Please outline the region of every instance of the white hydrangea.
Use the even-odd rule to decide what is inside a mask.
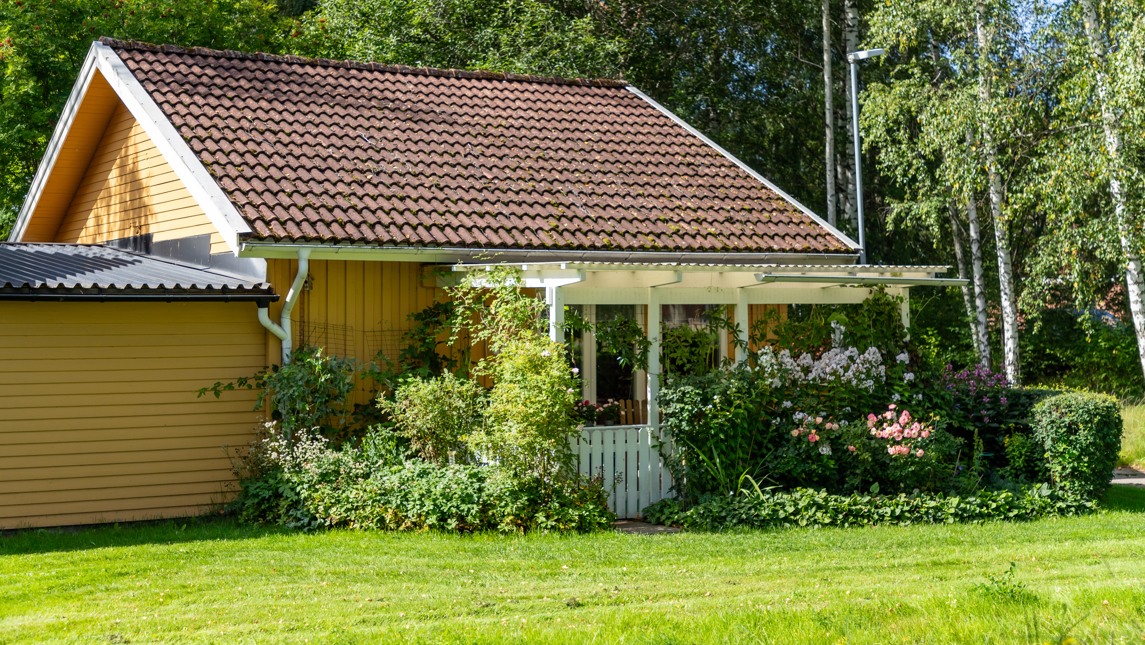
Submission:
[[[796,383],[810,383],[828,385],[835,383],[841,383],[873,391],[875,384],[885,382],[886,370],[880,353],[873,347],[862,353],[853,347],[830,349],[817,360],[810,354],[802,354],[795,359],[788,350],[781,351],[775,358],[787,378]]]

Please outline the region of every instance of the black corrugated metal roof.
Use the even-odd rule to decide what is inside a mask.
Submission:
[[[0,299],[111,300],[243,300],[269,301],[278,299],[269,285],[167,259],[99,245],[39,243],[0,243]]]

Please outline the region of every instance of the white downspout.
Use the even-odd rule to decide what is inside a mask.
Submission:
[[[298,253],[298,269],[283,306],[279,324],[274,323],[270,318],[268,307],[259,307],[258,318],[260,323],[281,341],[282,350],[282,365],[286,365],[290,359],[292,344],[291,313],[301,293],[308,275],[310,248],[299,248]]]

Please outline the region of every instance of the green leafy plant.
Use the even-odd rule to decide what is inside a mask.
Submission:
[[[1122,421],[1117,401],[1108,395],[1084,393],[1066,393],[1040,401],[1033,409],[1033,427],[1035,439],[1040,442],[1045,452],[1047,468],[1055,485],[1060,489],[1090,499],[1097,499],[1108,487],[1113,469],[1116,465],[1122,436]]]
[[[413,326],[402,335],[403,347],[399,354],[398,360],[402,373],[406,376],[415,375],[424,377],[435,376],[457,369],[459,362],[437,350],[444,342],[454,318],[454,306],[452,302],[446,301],[435,303],[418,312],[411,313],[408,317]]]
[[[973,590],[995,602],[1010,602],[1024,604],[1035,602],[1037,598],[1036,594],[1029,591],[1026,585],[1016,579],[1017,563],[1010,561],[1008,570],[999,575],[986,574],[986,582],[974,585]]]
[[[579,384],[569,365],[564,345],[535,334],[501,344],[495,359],[483,361],[482,367],[493,381],[485,411],[485,423],[470,435],[469,441],[475,452],[483,459],[495,461],[514,474],[551,482],[571,469],[572,457],[570,439],[579,431],[573,407],[578,399]]]
[[[480,428],[485,405],[485,391],[478,383],[457,377],[447,372],[438,377],[409,379],[395,391],[392,399],[380,398],[379,405],[388,413],[399,433],[407,438],[414,453],[428,462],[443,465],[456,461],[467,462],[472,458],[467,443],[468,438]]]
[[[344,440],[347,416],[350,412],[348,402],[357,382],[357,367],[352,359],[324,354],[321,348],[305,346],[293,351],[290,362],[283,366],[272,366],[249,377],[242,377],[227,383],[218,382],[198,391],[200,397],[210,392],[217,398],[224,392],[241,388],[257,390],[256,410],[269,403],[272,418],[280,424],[282,431],[287,437],[301,429],[318,428],[328,436]]]
[[[645,336],[643,329],[637,321],[623,316],[619,316],[599,321],[592,328],[596,340],[599,354],[614,356],[620,365],[632,369],[646,369],[652,342]]]
[[[370,432],[359,445],[332,446],[322,437],[303,431],[288,440],[271,424],[253,446],[244,464],[241,490],[233,506],[241,520],[306,529],[333,527],[392,530],[505,531],[591,531],[608,527],[615,516],[607,509],[607,498],[600,478],[562,477],[547,483],[535,478],[521,478],[499,466],[460,464],[433,464],[420,459],[403,459],[392,432],[382,428]]]
[[[664,499],[642,510],[642,515],[648,522],[685,527],[692,530],[728,530],[740,528],[823,527],[850,527],[884,525],[943,524],[1030,520],[1044,517],[1074,515],[1095,510],[1095,502],[1052,490],[1044,486],[1033,486],[1017,490],[983,491],[967,496],[946,495],[941,493],[900,494],[895,496],[880,496],[876,494],[836,495],[821,490],[799,489],[783,492],[746,491],[734,495],[712,496],[694,504],[687,504],[675,499]]]

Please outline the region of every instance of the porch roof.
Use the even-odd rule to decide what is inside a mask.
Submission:
[[[461,264],[453,267],[453,272],[480,272],[503,266],[512,266],[520,271],[526,288],[560,289],[563,304],[646,304],[654,300],[662,304],[841,304],[861,302],[875,286],[886,286],[896,293],[913,286],[963,286],[965,279],[937,277],[949,270],[948,266],[864,265],[833,265],[646,263],[553,262],[512,264]]]

